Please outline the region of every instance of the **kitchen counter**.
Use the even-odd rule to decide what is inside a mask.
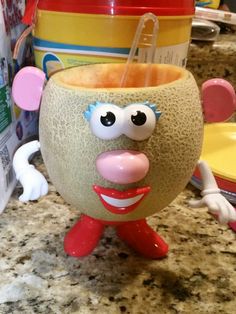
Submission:
[[[69,257],[63,252],[63,237],[79,216],[78,210],[66,203],[55,190],[54,186],[49,181],[49,194],[38,201],[23,204],[17,201],[22,189],[18,186],[0,218],[1,247],[0,272],[0,314],[41,313],[65,313],[98,314],[115,313],[145,314],[158,313],[162,314],[191,313],[203,314],[208,313],[216,314],[220,313],[231,314],[235,312],[236,304],[236,234],[226,226],[219,225],[207,212],[206,208],[192,210],[188,205],[188,200],[194,197],[199,197],[199,192],[190,185],[166,208],[148,219],[149,224],[161,234],[169,244],[170,250],[167,258],[160,260],[147,260],[139,256],[118,239],[113,228],[108,226],[99,245],[90,256],[80,259]],[[236,35],[222,35],[216,43],[192,43],[190,48],[188,66],[193,73],[199,85],[208,78],[217,77],[225,77],[236,87]],[[38,169],[47,176],[42,160],[40,156],[33,160]]]
[[[236,250],[235,233],[226,226],[219,225],[207,212],[206,208],[198,209],[191,209],[188,205],[188,199],[199,196],[199,192],[189,185],[168,207],[148,219],[149,224],[158,231],[170,245],[170,250],[167,258],[160,260],[147,260],[139,256],[118,239],[113,228],[108,226],[99,245],[90,256],[80,259],[67,256],[63,250],[63,237],[79,216],[77,210],[66,203],[55,190],[53,186],[49,181],[49,194],[38,201],[22,204],[17,199],[21,192],[21,188],[17,187],[9,203],[0,220],[1,231],[0,288],[0,314],[17,313],[96,313],[100,314],[111,313],[133,313],[137,314],[156,313],[164,314],[189,313],[226,313],[230,314],[234,313],[236,305]],[[40,156],[33,160],[38,169],[47,175]]]
[[[192,72],[200,89],[204,81],[214,78],[222,78],[230,82],[236,91],[236,34],[227,34],[219,35],[217,41],[213,42],[207,42],[193,41],[190,45],[188,56],[187,69]],[[236,122],[236,111],[229,120],[229,122]]]
[[[218,77],[223,78],[227,80],[236,88],[236,34],[225,34],[218,37],[217,41],[213,42],[203,42],[195,41],[191,43],[188,56],[187,68],[192,72],[200,87],[205,80],[212,78]]]

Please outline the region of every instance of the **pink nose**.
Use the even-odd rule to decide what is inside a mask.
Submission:
[[[105,179],[114,183],[122,184],[126,184],[133,183],[139,181],[145,177],[149,169],[149,161],[145,154],[141,153],[137,151],[125,150],[117,150],[105,152],[99,155],[96,160],[96,166],[97,170],[101,176]]]

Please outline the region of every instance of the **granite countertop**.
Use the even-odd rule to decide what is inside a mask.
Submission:
[[[49,194],[38,201],[22,204],[17,199],[21,192],[21,188],[17,187],[6,209],[1,216],[0,223],[1,228],[0,291],[0,313],[86,313],[133,313],[137,314],[156,313],[168,314],[185,313],[226,313],[230,314],[234,313],[236,305],[236,250],[235,233],[226,226],[219,225],[207,212],[206,208],[200,209],[192,209],[186,204],[191,197],[199,196],[199,192],[189,185],[168,207],[148,219],[149,224],[158,231],[170,245],[170,251],[168,257],[162,260],[147,260],[139,256],[118,239],[113,228],[108,226],[99,245],[90,256],[80,259],[69,257],[63,252],[63,237],[68,230],[79,217],[78,211],[64,202],[49,181]],[[41,157],[37,157],[34,161],[38,169],[47,176]]]
[[[190,46],[188,57],[187,67],[194,75],[200,87],[205,80],[212,78],[218,77],[223,78],[227,80],[236,87],[236,34],[229,33],[231,34],[225,34],[218,36],[218,40],[214,42],[198,41],[193,41]]]
[[[55,190],[54,186],[49,181],[49,194],[38,201],[23,204],[18,201],[18,197],[21,193],[21,187],[17,187],[0,219],[1,232],[0,287],[0,314],[37,313],[95,313],[102,314],[109,313],[162,314],[191,313],[234,314],[236,306],[236,234],[226,226],[219,225],[207,212],[206,208],[198,209],[190,209],[187,202],[190,198],[199,196],[199,192],[190,185],[166,208],[148,219],[149,224],[161,234],[169,244],[170,248],[168,257],[162,260],[147,260],[139,256],[118,239],[113,228],[108,226],[99,245],[90,256],[80,259],[69,257],[63,252],[63,239],[65,234],[79,217],[78,211],[66,203]],[[192,43],[190,49],[188,67],[193,73],[199,85],[206,79],[216,76],[227,78],[236,86],[236,46],[235,35],[221,36],[216,43]],[[37,168],[48,176],[40,156],[34,159]]]
[[[187,69],[193,73],[200,90],[201,86],[206,80],[214,78],[222,78],[230,82],[236,91],[236,33],[220,34],[215,42],[198,41],[194,41],[190,44],[188,56]],[[236,122],[236,110],[233,116],[229,120],[229,122]]]

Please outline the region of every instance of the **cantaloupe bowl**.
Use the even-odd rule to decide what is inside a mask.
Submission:
[[[53,75],[45,87],[41,103],[39,133],[43,159],[50,177],[57,190],[67,202],[78,208],[80,212],[95,218],[107,221],[128,221],[140,219],[149,216],[167,206],[184,188],[191,176],[195,167],[201,151],[203,132],[203,122],[199,91],[192,74],[185,69],[170,65],[159,65],[133,64],[130,69],[129,74],[125,87],[120,87],[121,78],[124,72],[125,64],[96,64],[67,69]],[[125,108],[131,104],[147,103],[154,104],[161,113],[150,136],[143,140],[135,140],[123,134],[114,139],[102,139],[93,134],[89,124],[84,115],[89,105],[97,102],[113,104],[121,108]],[[143,153],[149,161],[149,169],[145,176],[139,180],[126,184],[112,182],[101,176],[97,169],[96,164],[97,157],[104,153],[118,150],[133,151]],[[150,191],[134,210],[124,213],[114,213],[105,208],[94,189],[94,185],[120,191],[145,187],[150,187]],[[150,79],[147,87],[144,87],[144,79],[149,66]]]

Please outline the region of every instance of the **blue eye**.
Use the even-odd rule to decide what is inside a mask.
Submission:
[[[101,139],[107,140],[112,139],[118,138],[122,133],[123,119],[123,110],[117,106],[110,104],[103,104],[105,105],[100,105],[95,108],[91,114],[90,120],[89,121],[91,130],[94,135]]]

